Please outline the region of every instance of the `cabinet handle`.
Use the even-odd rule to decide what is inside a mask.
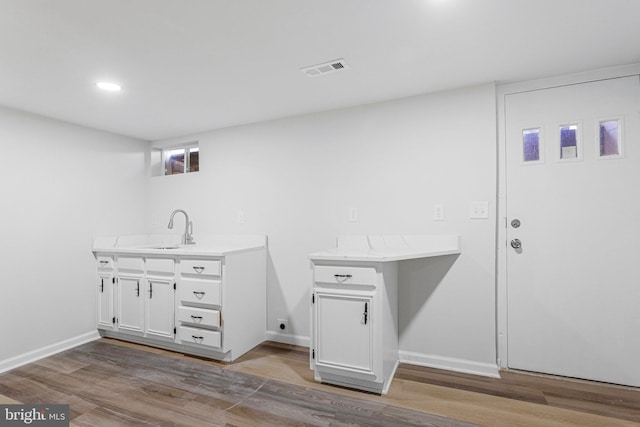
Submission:
[[[202,320],[202,316],[196,316],[192,315],[190,316],[195,322],[196,318],[198,320]]]
[[[368,304],[369,303],[365,302],[364,311],[363,316],[364,314],[364,323],[366,326],[368,319]]]
[[[204,271],[205,267],[201,266],[193,266],[193,269],[197,272],[195,273],[200,274]]]
[[[137,281],[136,294],[137,297],[141,296],[140,295],[140,285],[139,281]]]
[[[152,299],[152,282],[149,282],[149,299]]]
[[[104,278],[101,278],[101,293],[105,292],[104,291]]]
[[[108,261],[104,260],[100,260],[99,263],[102,265],[108,264]]]
[[[205,338],[202,336],[198,336],[192,335],[192,338],[195,340],[201,340],[201,341]]]
[[[193,291],[194,295],[198,298],[202,298],[205,294],[205,292],[203,291]]]
[[[353,277],[352,276],[351,274],[334,274],[334,278],[335,277],[337,281],[339,281],[343,282]]]

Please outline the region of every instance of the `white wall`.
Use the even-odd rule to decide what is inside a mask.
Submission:
[[[157,141],[154,145],[199,139],[201,172],[181,176],[155,177],[150,179],[151,211],[148,220],[159,219],[151,231],[165,232],[169,213],[176,208],[186,208],[193,220],[196,241],[199,233],[263,233],[269,236],[268,329],[276,334],[276,318],[288,318],[290,331],[302,343],[309,334],[309,307],[310,283],[308,253],[334,246],[338,234],[461,233],[463,254],[459,256],[403,263],[400,275],[409,282],[400,291],[400,319],[401,349],[416,362],[430,363],[434,360],[458,360],[495,365],[495,262],[496,122],[495,89],[492,84],[460,90],[335,111],[224,129],[170,141]],[[490,220],[469,220],[469,201],[490,201]],[[433,222],[433,204],[444,203],[445,221]],[[350,207],[359,208],[360,222],[348,222]],[[237,223],[237,211],[245,212],[245,224]]]
[[[146,194],[148,181],[145,160],[148,143],[84,128],[0,107],[0,141],[3,159],[0,174],[1,199],[2,203],[0,221],[2,280],[0,303],[0,369],[25,361],[23,357],[37,356],[41,349],[94,332],[96,328],[95,286],[95,261],[91,252],[92,238],[96,236],[139,232],[147,227]]]

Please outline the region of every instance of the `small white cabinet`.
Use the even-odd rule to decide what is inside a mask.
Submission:
[[[458,235],[371,236],[339,236],[336,248],[310,254],[312,278],[311,317],[311,339],[310,366],[314,373],[314,380],[377,393],[386,394],[399,362],[398,327],[398,262],[405,260],[460,254],[460,240]]]
[[[312,319],[312,340],[311,365],[315,372],[315,379],[319,381],[357,388],[382,394],[386,393],[398,363],[397,310],[397,263],[350,263],[313,261]]]

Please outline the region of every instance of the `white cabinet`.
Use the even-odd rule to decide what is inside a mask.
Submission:
[[[386,393],[398,363],[397,310],[397,263],[324,263],[314,260],[313,269],[312,315],[312,339],[311,366],[316,380],[378,393]]]
[[[266,249],[264,236],[248,241],[252,245],[246,250],[236,245],[226,254],[208,255],[193,248],[173,249],[167,252],[131,248],[95,251],[98,262],[98,328],[102,335],[231,362],[265,340],[266,334]]]
[[[338,236],[336,248],[310,254],[312,274],[311,336],[312,348],[310,356],[310,366],[314,371],[315,380],[383,394],[387,392],[399,361],[398,332],[398,265],[399,261],[460,254],[460,237],[456,235],[377,235],[357,236]]]

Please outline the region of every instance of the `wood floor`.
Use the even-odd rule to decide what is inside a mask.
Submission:
[[[266,342],[233,363],[227,364],[110,339],[101,339],[0,375],[0,403],[70,403],[72,425],[87,426],[166,425],[226,425],[231,426],[342,425],[389,426],[418,425],[459,427],[473,425],[496,426],[640,426],[640,389],[549,377],[508,371],[501,373],[501,380],[401,364],[387,396],[382,396],[316,383],[308,366],[308,352],[306,348]]]

